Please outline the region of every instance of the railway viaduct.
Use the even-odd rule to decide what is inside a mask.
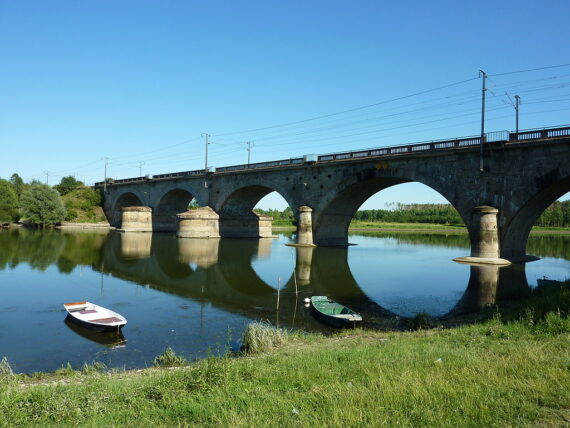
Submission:
[[[437,191],[455,207],[467,226],[471,242],[471,258],[465,260],[494,263],[523,262],[531,259],[525,252],[528,235],[534,223],[547,207],[570,190],[570,127],[559,127],[511,133],[505,131],[487,134],[482,145],[480,136],[372,149],[217,168],[215,172],[202,170],[133,178],[96,183],[96,187],[105,189],[104,209],[110,224],[125,232],[138,231],[176,232],[180,237],[271,237],[271,218],[258,215],[252,211],[260,199],[274,191],[282,195],[297,216],[297,241],[299,245],[348,246],[348,226],[358,208],[372,195],[391,186],[409,182],[419,182]],[[187,210],[193,198],[202,208]]]

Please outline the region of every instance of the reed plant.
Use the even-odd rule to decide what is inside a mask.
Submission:
[[[188,362],[185,358],[176,354],[172,348],[168,347],[162,354],[156,357],[153,361],[153,365],[156,367],[178,367],[186,365]]]
[[[247,325],[242,338],[242,351],[251,354],[260,353],[279,346],[284,343],[286,336],[286,331],[275,327],[268,323],[264,322],[254,322]]]

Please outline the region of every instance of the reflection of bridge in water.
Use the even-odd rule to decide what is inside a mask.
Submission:
[[[117,277],[149,286],[154,289],[208,303],[224,310],[259,319],[274,319],[278,291],[260,278],[252,266],[252,260],[269,256],[271,249],[271,239],[250,240],[221,239],[177,239],[174,235],[137,233],[127,234],[110,233],[103,249],[103,271]],[[279,319],[283,323],[293,323],[295,316],[299,317],[298,305],[300,298],[295,297],[295,279],[301,294],[325,295],[342,302],[375,319],[385,319],[397,316],[372,300],[364,293],[352,275],[348,262],[348,250],[344,248],[318,248],[303,247],[296,248],[295,273],[283,284],[280,295]],[[529,291],[524,265],[503,267],[484,265],[471,265],[469,282],[463,296],[445,317],[475,312],[486,306],[527,295]]]

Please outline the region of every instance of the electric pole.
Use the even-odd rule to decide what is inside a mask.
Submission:
[[[49,185],[49,171],[45,171],[46,179],[46,185]]]
[[[248,161],[247,163],[249,167],[251,156],[251,147],[253,144],[253,142],[252,141],[248,141],[247,143],[246,141],[247,146],[248,156]]]
[[[484,148],[485,130],[485,104],[486,82],[487,74],[483,70],[479,70],[479,76],[482,77],[482,100],[481,123],[481,130],[480,153],[480,171],[483,172],[484,170],[483,152]]]
[[[207,188],[208,186],[207,182],[208,166],[208,146],[209,144],[208,139],[211,135],[207,133],[202,133],[201,135],[206,138],[205,139],[205,164],[204,177],[205,175],[204,187]]]
[[[519,112],[520,100],[520,96],[516,95],[514,96],[515,100],[515,102],[513,102],[508,93],[504,93],[506,94],[510,102],[513,106],[515,110],[516,114],[516,132],[518,135],[519,127]]]
[[[205,137],[205,174],[207,174],[208,168],[208,144],[209,146],[208,138],[212,136],[211,135],[206,133],[202,133],[201,136]]]
[[[101,160],[104,160],[104,193],[106,193],[107,181],[107,166],[109,158],[107,157],[102,157]]]
[[[146,163],[141,161],[140,161],[138,162],[139,164],[139,177],[142,177],[142,166]]]
[[[520,100],[520,96],[516,95],[515,96],[515,101],[516,119],[516,131],[517,135],[519,131],[519,112]]]

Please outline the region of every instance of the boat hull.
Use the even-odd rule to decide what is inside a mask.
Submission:
[[[362,316],[343,305],[336,302],[325,296],[313,296],[310,301],[312,310],[316,318],[325,323],[333,327],[338,328],[356,327],[362,320]]]
[[[75,317],[70,314],[68,314],[66,318],[68,321],[87,329],[98,332],[117,332],[121,330],[126,323],[121,325],[115,326],[110,326],[112,325],[107,326],[96,324],[81,320]]]
[[[358,321],[343,319],[325,314],[318,311],[313,305],[312,310],[316,317],[318,319],[322,322],[327,324],[335,328],[354,328],[358,326],[362,321]]]

